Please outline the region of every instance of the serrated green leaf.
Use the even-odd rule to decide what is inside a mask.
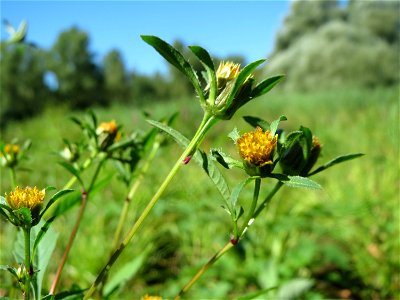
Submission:
[[[205,99],[199,81],[195,72],[189,62],[185,59],[183,55],[171,45],[159,38],[155,36],[146,35],[142,35],[141,38],[152,47],[171,64],[184,74],[189,80],[192,84],[196,91],[196,92],[200,98],[200,102],[204,103]]]
[[[210,94],[209,98],[211,99],[215,99],[217,91],[217,80],[215,72],[215,67],[210,55],[205,49],[199,46],[189,46],[189,49],[193,52],[203,65],[206,70],[206,71],[208,78],[208,82],[210,90]]]
[[[231,169],[231,168],[235,167],[239,168],[244,169],[243,163],[240,161],[232,158],[221,151],[216,149],[211,149],[211,154],[221,165],[227,169]]]
[[[308,176],[311,176],[316,174],[337,164],[365,155],[366,154],[361,153],[357,153],[355,154],[350,154],[339,156],[330,161],[319,167],[315,170],[314,171],[309,173]]]
[[[243,84],[246,80],[253,72],[256,68],[264,62],[265,62],[265,59],[260,59],[249,64],[242,69],[236,79],[234,86],[230,95],[228,99],[227,100],[227,107],[229,107],[237,93],[239,91]]]
[[[288,180],[283,180],[282,182],[289,187],[300,188],[318,189],[322,189],[322,188],[319,184],[312,180],[308,178],[299,176],[287,176]]]
[[[255,180],[256,177],[248,177],[243,181],[238,184],[232,191],[230,198],[230,203],[232,210],[236,212],[236,206],[239,195],[242,190],[247,184],[253,180]],[[236,221],[238,217],[236,214]]]
[[[237,128],[235,127],[228,135],[228,137],[232,139],[235,144],[237,140],[239,137],[240,139],[240,134]]]
[[[70,189],[67,189],[59,191],[51,197],[48,203],[45,208],[40,214],[39,218],[41,218],[48,209],[53,205],[55,201],[65,195],[74,191],[75,190]]]
[[[278,128],[279,124],[281,121],[285,121],[287,120],[286,116],[283,115],[281,116],[277,119],[271,122],[270,126],[270,130],[271,134],[272,135],[274,136]]]
[[[265,94],[268,92],[284,78],[284,75],[278,75],[266,79],[261,82],[252,90],[251,94],[251,98],[255,98]]]
[[[266,121],[260,118],[251,116],[244,116],[243,119],[254,128],[259,127],[262,129],[264,130],[262,131],[270,130],[270,124]]]
[[[203,168],[214,184],[222,196],[225,202],[229,205],[230,193],[229,188],[225,179],[219,169],[215,165],[212,161],[212,156],[208,157],[203,151],[197,150],[193,156],[193,159]],[[189,145],[190,141],[184,136],[179,132],[172,128],[162,123],[151,120],[147,120],[150,124],[162,130],[171,136],[181,147],[185,148]]]

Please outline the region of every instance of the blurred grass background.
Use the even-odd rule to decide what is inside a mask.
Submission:
[[[294,279],[305,278],[313,280],[313,286],[304,298],[394,299],[399,292],[399,109],[398,88],[361,89],[349,88],[316,92],[300,93],[276,91],[251,103],[228,122],[220,122],[209,134],[202,148],[218,147],[237,158],[237,152],[227,135],[235,126],[243,133],[251,128],[240,118],[245,115],[253,115],[270,121],[284,114],[289,120],[281,124],[284,129],[295,130],[301,125],[310,127],[323,145],[323,154],[318,163],[325,162],[340,154],[363,152],[366,156],[335,167],[312,178],[323,185],[322,191],[284,188],[252,227],[239,247],[222,258],[194,287],[187,296],[192,299],[217,298],[234,298],[259,290],[276,286],[280,287]],[[220,206],[222,202],[218,193],[202,170],[196,164],[192,163],[182,168],[138,234],[115,267],[112,274],[135,258],[140,266],[137,273],[119,294],[118,299],[132,299],[132,295],[157,294],[167,298],[172,297],[205,261],[229,239],[230,227],[229,218]],[[62,278],[61,287],[66,289],[76,283],[83,288],[92,282],[108,256],[122,203],[127,190],[115,177],[112,183],[90,201]],[[72,140],[79,138],[79,129],[67,117],[71,115],[82,117],[84,113],[72,113],[62,107],[52,107],[37,117],[21,122],[11,123],[4,132],[3,139],[32,139],[33,143],[29,161],[24,162],[32,171],[18,174],[19,185],[56,186],[59,190],[70,177],[57,163],[58,157],[52,152],[62,150],[62,136]],[[165,176],[181,150],[173,142],[159,152],[131,207],[126,228],[132,223]],[[150,101],[142,108],[156,119],[176,111],[181,113],[174,126],[188,136],[192,135],[202,116],[196,99],[185,98],[161,104]],[[138,108],[118,104],[106,109],[95,109],[101,121],[114,119],[124,126],[124,131],[148,130],[149,126]],[[54,228],[60,235],[43,285],[48,288],[74,222],[77,207],[55,221]],[[12,260],[12,242],[16,232],[1,219],[1,265]],[[232,186],[244,178],[241,172],[232,171],[225,174]],[[2,168],[1,191],[7,191],[11,188],[7,175]],[[265,180],[262,186],[262,196],[267,194],[274,183]],[[244,206],[251,195],[250,186],[240,197]],[[274,290],[262,297],[275,297],[278,291]],[[0,273],[2,283],[10,280],[4,273]],[[112,166],[102,176],[114,172]]]
[[[187,295],[187,299],[238,299],[242,296],[269,289],[257,299],[289,299],[289,292],[296,299],[397,299],[400,294],[400,218],[399,87],[400,3],[395,1],[298,1],[293,2],[275,38],[275,44],[265,68],[257,71],[255,79],[285,73],[287,79],[265,97],[249,103],[228,122],[221,122],[211,130],[203,144],[203,149],[220,148],[238,159],[235,147],[227,135],[236,126],[241,133],[251,129],[241,117],[249,115],[271,121],[285,114],[289,120],[280,124],[290,132],[302,125],[310,128],[323,144],[323,151],[318,163],[324,163],[339,155],[362,152],[365,156],[330,169],[312,178],[324,186],[322,191],[283,188],[249,230],[244,240],[210,269]],[[193,135],[202,115],[189,82],[171,66],[166,74],[145,75],[126,69],[119,49],[110,50],[101,62],[94,60],[95,54],[90,48],[90,35],[76,26],[61,32],[50,49],[42,49],[17,32],[12,37],[25,43],[1,41],[0,128],[3,142],[30,139],[34,142],[24,165],[31,171],[17,173],[20,186],[30,185],[63,187],[70,177],[58,163],[57,153],[64,147],[62,139],[80,140],[80,131],[68,117],[84,117],[86,108],[92,108],[102,122],[116,119],[126,133],[150,130],[143,112],[156,120],[179,111],[179,116],[173,126],[188,137]],[[110,281],[124,269],[124,275],[130,274],[125,283],[110,299],[138,299],[146,293],[171,298],[230,237],[230,218],[221,207],[220,195],[204,172],[193,162],[181,169],[139,232],[111,272]],[[89,286],[107,260],[127,189],[118,179],[112,166],[108,164],[101,178],[113,175],[111,183],[91,199],[62,276],[60,290]],[[173,141],[159,151],[131,206],[125,229],[130,227],[165,177],[181,150]],[[79,208],[75,207],[54,222],[52,227],[60,236],[44,279],[44,289],[48,291]],[[14,261],[12,250],[18,233],[0,218],[1,266]],[[173,45],[187,57],[200,77],[201,65],[180,40],[176,40]],[[8,273],[0,272],[0,296],[7,295],[12,282]],[[231,187],[243,180],[244,173],[223,170]],[[7,171],[2,168],[0,186],[2,195],[12,189]],[[221,59],[247,64],[246,58],[240,56],[219,58],[213,55],[216,66]],[[252,192],[250,186],[241,193],[240,202],[245,207]],[[262,184],[261,197],[265,197],[274,183],[267,180]],[[304,296],[294,296],[296,290],[308,290]]]

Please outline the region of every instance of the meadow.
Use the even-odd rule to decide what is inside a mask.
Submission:
[[[213,266],[187,294],[187,299],[249,299],[259,291],[266,291],[257,299],[297,298],[296,291],[306,290],[304,299],[340,298],[345,299],[394,299],[400,294],[399,193],[399,91],[397,87],[370,89],[347,88],[309,93],[285,93],[277,90],[248,104],[229,121],[220,123],[212,129],[203,144],[202,149],[220,148],[239,160],[235,145],[227,136],[235,126],[241,133],[252,129],[241,117],[251,115],[271,121],[284,114],[288,120],[280,124],[286,130],[296,130],[301,125],[311,128],[324,146],[317,165],[342,154],[362,152],[365,156],[334,167],[312,178],[324,187],[318,191],[285,187],[280,191],[269,206],[251,227],[243,241]],[[117,276],[125,277],[124,285],[116,288],[110,299],[137,299],[146,294],[171,298],[218,249],[229,240],[230,221],[223,209],[220,195],[207,176],[194,162],[181,169],[140,231],[111,272],[109,283]],[[118,218],[127,189],[114,175],[110,184],[94,196],[90,201],[61,279],[60,290],[66,290],[75,285],[84,288],[90,285],[107,259]],[[60,106],[49,108],[40,115],[22,122],[9,123],[2,134],[2,141],[31,139],[33,143],[25,166],[31,170],[17,173],[19,185],[54,186],[60,190],[71,176],[56,162],[60,160],[55,153],[63,148],[62,137],[77,141],[80,132],[69,116],[83,117],[84,112],[71,112]],[[125,132],[150,129],[145,118],[158,119],[178,111],[179,115],[173,127],[178,128],[188,137],[192,136],[201,119],[200,107],[195,99],[180,99],[163,102],[147,100],[140,108],[118,105],[94,110],[101,121],[117,120]],[[182,149],[172,141],[158,152],[130,208],[126,229],[130,226],[163,179]],[[75,207],[55,221],[52,228],[59,234],[56,249],[51,259],[44,281],[44,287],[48,289],[75,219],[78,207]],[[15,229],[1,220],[1,245],[0,264],[6,264],[13,260],[11,252],[16,236]],[[1,169],[1,195],[11,189],[8,173]],[[12,280],[6,272],[0,272],[0,296]],[[234,171],[227,179],[232,186],[242,180],[243,173]],[[112,165],[107,165],[102,178],[116,173]],[[251,189],[242,191],[242,201],[251,196]],[[260,196],[266,195],[272,186],[264,184]],[[111,284],[106,287],[111,292],[115,286]]]

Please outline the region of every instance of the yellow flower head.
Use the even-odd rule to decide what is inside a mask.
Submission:
[[[261,167],[268,164],[272,164],[272,154],[276,146],[277,142],[277,135],[273,136],[268,130],[264,132],[260,127],[257,127],[255,131],[243,134],[237,141],[240,156],[248,163],[255,166]]]
[[[236,64],[228,61],[229,62],[221,62],[217,70],[216,75],[218,80],[222,79],[225,80],[231,80],[235,79],[238,75],[240,71],[240,64]]]
[[[113,120],[109,122],[102,122],[98,127],[96,130],[96,132],[98,135],[102,133],[112,134],[116,134],[117,130],[118,130],[117,125],[115,121],[116,120]]]
[[[7,154],[11,154],[15,155],[19,153],[20,152],[20,148],[19,145],[15,144],[6,144],[4,147],[4,152]]]
[[[36,186],[34,188],[28,187],[24,189],[20,188],[17,186],[15,191],[11,192],[7,195],[5,194],[8,205],[14,210],[19,209],[24,207],[32,210],[42,204],[45,196],[45,189],[39,191]]]

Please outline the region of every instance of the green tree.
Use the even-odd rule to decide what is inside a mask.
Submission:
[[[305,35],[314,31],[323,25],[335,19],[339,19],[343,17],[343,13],[340,9],[337,0],[313,1],[303,0],[299,0],[292,3],[290,14],[284,19],[283,28],[278,33],[275,46],[275,53],[287,49],[295,43],[300,38]]]
[[[119,102],[126,103],[129,101],[128,94],[128,85],[126,73],[123,61],[120,53],[116,50],[111,50],[105,57],[103,62],[105,86],[105,90],[107,99],[112,102]]]
[[[288,89],[313,90],[349,86],[372,87],[395,84],[399,79],[399,66],[398,46],[399,26],[398,3],[383,1],[359,1],[353,0],[337,14],[339,8],[334,6],[333,2],[315,1],[297,1],[292,5],[292,9],[285,21],[284,26],[277,38],[277,46],[271,57],[270,62],[266,67],[268,72],[280,72],[287,75],[287,80],[279,87]],[[282,45],[282,32],[287,34],[287,42]],[[310,15],[319,16],[314,23],[310,20]],[[319,7],[319,13],[313,13],[312,7]],[[386,20],[389,25],[385,24]]]
[[[378,36],[390,44],[398,44],[400,36],[400,20],[399,16],[400,8],[400,1],[359,1],[351,0],[349,3],[349,22],[360,28],[365,28],[375,35]]]
[[[56,75],[58,83],[57,97],[59,101],[64,101],[70,104],[74,108],[84,108],[93,105],[101,105],[107,103],[103,90],[103,75],[98,67],[93,61],[93,54],[88,50],[89,42],[88,34],[74,27],[66,31],[62,32],[53,46],[49,53],[49,67]]]
[[[38,49],[28,45],[19,43],[15,44],[11,44],[6,42],[1,42],[1,48],[0,63],[1,69],[0,90],[1,98],[0,105],[1,127],[5,126],[7,122],[13,119],[21,119],[28,116],[32,116],[40,111],[43,107],[48,99],[49,91],[47,87],[44,83],[44,76],[45,72],[44,63],[44,53]]]

